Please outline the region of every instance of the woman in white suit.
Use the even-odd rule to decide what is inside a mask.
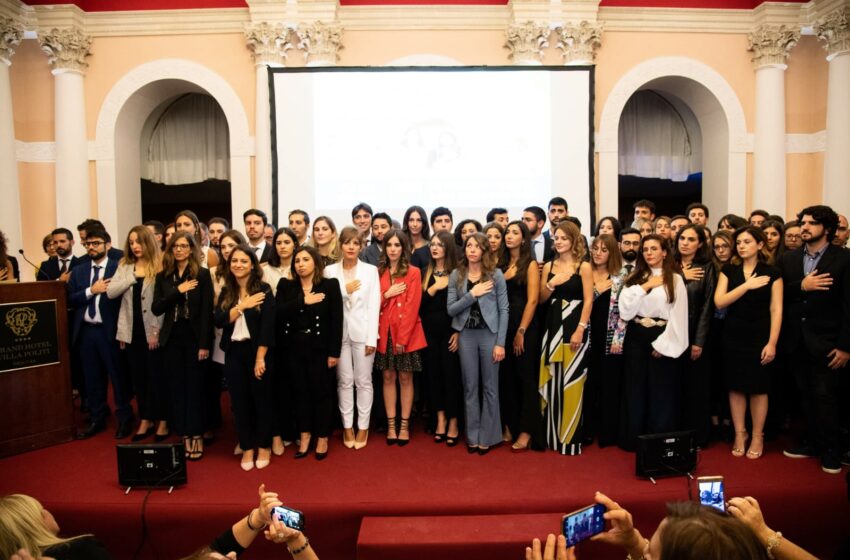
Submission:
[[[344,314],[342,348],[337,370],[339,406],[343,422],[343,442],[346,447],[360,449],[366,446],[373,398],[372,371],[377,341],[381,294],[377,267],[359,260],[362,243],[359,231],[349,225],[341,231],[339,239],[342,253],[342,260],[325,268],[325,277],[337,279],[342,293]],[[355,437],[353,425],[354,390],[356,386],[358,432]]]

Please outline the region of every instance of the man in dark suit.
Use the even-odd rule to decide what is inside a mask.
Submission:
[[[382,250],[383,239],[392,227],[392,220],[390,216],[383,212],[379,212],[372,217],[371,229],[373,242],[360,254],[360,260],[366,262],[375,266],[379,266],[380,257]]]
[[[77,257],[73,255],[74,239],[72,232],[65,228],[58,228],[50,232],[56,248],[56,256],[49,258],[41,263],[37,277],[37,281],[46,281],[59,280],[67,282],[70,275],[71,268],[76,265],[79,261]]]
[[[106,229],[104,225],[101,221],[91,218],[85,220],[77,226],[78,233],[80,238],[81,244],[85,245],[88,233],[91,231],[105,231]],[[110,246],[107,255],[110,259],[120,260],[123,256],[123,252],[119,249]],[[87,261],[91,258],[87,254],[78,259],[76,265]]]
[[[546,237],[543,230],[546,220],[546,214],[544,210],[537,206],[531,206],[524,209],[521,218],[528,228],[532,241],[532,252],[534,257],[542,269],[542,265],[551,255],[553,243],[551,237]]]
[[[267,215],[261,210],[252,208],[243,213],[243,218],[246,236],[251,247],[255,252],[260,262],[264,263],[268,261],[272,252],[272,246],[265,241],[265,228],[268,223]]]
[[[802,405],[806,426],[805,438],[802,444],[785,450],[784,455],[793,458],[820,456],[823,471],[832,474],[841,473],[840,453],[839,406],[840,382],[850,355],[850,253],[832,244],[839,223],[837,214],[828,206],[813,206],[804,209],[798,215],[803,243],[801,248],[784,253],[779,263],[784,283],[784,315],[782,329],[782,344],[788,345],[784,350],[791,355],[791,363],[802,399]]]
[[[117,322],[121,299],[107,299],[105,291],[118,266],[118,260],[109,256],[111,239],[106,230],[88,230],[84,244],[89,259],[74,267],[68,282],[69,303],[74,310],[72,326],[72,345],[79,354],[84,373],[90,419],[87,428],[76,435],[80,439],[89,438],[104,430],[108,413],[107,394],[108,378],[112,383],[118,426],[115,436],[119,439],[129,436],[132,430],[132,411],[129,401],[130,388],[119,367],[118,344],[116,340]]]

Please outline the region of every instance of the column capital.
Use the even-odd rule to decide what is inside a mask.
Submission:
[[[246,25],[244,32],[246,39],[246,45],[250,49],[256,65],[282,65],[286,58],[286,51],[294,47],[289,40],[290,29],[281,24],[271,24],[267,22]]]
[[[15,48],[20,44],[23,38],[24,26],[18,21],[12,18],[4,16],[0,16],[0,62],[6,63],[7,65],[11,65],[11,58],[15,52]]]
[[[824,48],[828,51],[827,60],[831,60],[838,55],[846,53],[850,53],[850,7],[844,6],[829,13],[823,18],[815,23],[813,27],[818,39],[825,42]]]
[[[335,21],[330,22],[316,21],[311,24],[299,29],[298,34],[301,40],[297,47],[305,51],[306,66],[335,66],[339,58],[339,51],[344,48],[342,44],[343,27],[339,22]]]
[[[502,46],[510,50],[509,57],[515,65],[542,65],[543,49],[548,46],[548,38],[551,31],[547,24],[533,21],[510,24],[505,30],[506,43]]]
[[[42,49],[48,56],[48,62],[53,68],[54,74],[66,71],[76,72],[83,74],[88,65],[85,59],[90,53],[92,38],[77,27],[61,28],[55,28],[39,36],[39,41]]]
[[[800,37],[800,30],[786,25],[764,24],[755,29],[748,34],[748,45],[747,50],[753,53],[752,61],[757,69],[767,66],[772,66],[786,68],[786,61],[791,49],[796,45]]]
[[[562,50],[565,65],[585,65],[594,64],[596,52],[602,43],[601,39],[603,27],[601,23],[584,20],[577,24],[567,23],[556,29],[558,41],[555,47]]]

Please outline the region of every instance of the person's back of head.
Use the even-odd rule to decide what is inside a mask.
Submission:
[[[742,522],[712,507],[701,505],[695,502],[678,502],[667,504],[667,517],[660,535],[661,553],[661,560],[762,560],[768,558],[766,551],[753,531]]]
[[[45,548],[67,541],[60,538],[46,526],[43,506],[35,499],[29,496],[21,494],[12,494],[0,498],[0,558],[8,558],[22,548],[26,550],[34,557],[40,557]]]

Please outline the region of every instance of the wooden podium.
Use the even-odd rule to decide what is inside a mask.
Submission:
[[[62,281],[0,284],[0,396],[0,457],[7,456],[72,440],[75,428],[72,408],[66,286]]]

